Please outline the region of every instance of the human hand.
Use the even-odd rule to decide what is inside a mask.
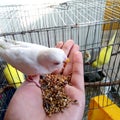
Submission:
[[[84,80],[83,75],[83,66],[82,55],[79,51],[79,49],[78,45],[74,44],[74,42],[70,40],[68,40],[64,45],[62,42],[57,45],[56,47],[61,47],[59,48],[63,49],[70,59],[70,61],[66,66],[63,72],[64,75],[66,75],[72,72],[72,76],[71,80],[72,86],[68,85],[67,84],[65,88],[66,94],[74,100],[75,98],[78,102],[78,104],[76,105],[69,105],[69,108],[65,109],[63,113],[59,113],[55,114],[50,117],[47,116],[43,108],[42,99],[42,94],[40,88],[36,87],[36,85],[32,82],[25,81],[21,86],[22,87],[18,88],[13,97],[8,107],[8,109],[5,116],[5,120],[74,120],[82,120],[84,110],[85,102]],[[33,79],[38,82],[39,80],[39,76],[34,76]]]

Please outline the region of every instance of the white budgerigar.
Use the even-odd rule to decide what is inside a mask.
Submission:
[[[66,61],[67,57],[63,50],[62,50],[58,48],[49,48],[41,45],[25,42],[11,40],[3,39],[1,37],[0,42],[0,57],[4,58],[3,59],[14,67],[22,72],[27,75],[35,75],[40,74],[40,75],[44,74],[48,74],[56,71],[62,69],[64,61]]]

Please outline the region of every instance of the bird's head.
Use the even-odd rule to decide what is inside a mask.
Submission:
[[[38,59],[39,64],[43,67],[44,67],[45,73],[46,74],[48,74],[54,72],[63,68],[64,63],[67,59],[67,57],[65,53],[62,49],[56,48],[49,48],[45,50],[43,55],[39,56]]]
[[[89,51],[85,51],[85,53],[84,57],[85,63],[89,62],[91,59],[91,55]]]

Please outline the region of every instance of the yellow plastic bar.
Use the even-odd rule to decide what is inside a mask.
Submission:
[[[9,64],[8,63],[4,70],[4,74],[6,78],[6,79],[10,85],[11,85],[16,88],[18,88],[25,80],[24,74],[18,70],[17,70]]]
[[[90,101],[88,115],[88,120],[120,120],[120,108],[115,104],[107,97],[104,95],[99,95],[101,96],[97,96],[91,99]]]

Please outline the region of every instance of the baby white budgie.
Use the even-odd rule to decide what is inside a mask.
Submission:
[[[37,75],[48,74],[56,71],[62,69],[65,60],[66,62],[67,58],[67,57],[63,50],[58,48],[49,48],[41,45],[25,42],[11,40],[3,39],[1,37],[0,42],[0,57],[1,57],[7,62],[17,69],[21,71],[23,73],[27,75]]]

